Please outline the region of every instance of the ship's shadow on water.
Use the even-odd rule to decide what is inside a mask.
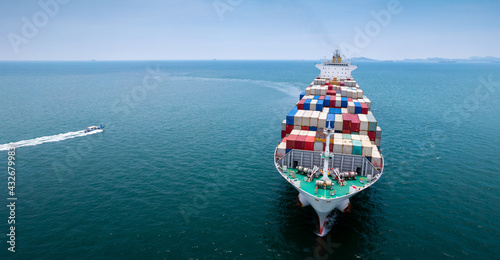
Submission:
[[[264,239],[269,251],[273,253],[273,257],[277,259],[335,259],[364,258],[375,255],[381,256],[378,246],[384,243],[384,238],[377,227],[384,221],[381,206],[377,199],[376,188],[372,187],[351,198],[351,213],[345,213],[335,210],[328,216],[328,223],[329,233],[323,237],[316,235],[318,231],[318,222],[316,213],[311,206],[302,208],[296,205],[296,200],[298,193],[294,188],[283,182],[283,188],[276,201],[276,211],[270,214],[267,229],[264,234]]]

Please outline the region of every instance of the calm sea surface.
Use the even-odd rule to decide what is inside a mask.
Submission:
[[[498,259],[500,240],[500,137],[500,64],[450,64],[360,63],[353,75],[372,102],[372,109],[383,131],[382,146],[386,162],[385,175],[375,186],[352,199],[352,214],[333,213],[329,235],[320,239],[313,233],[317,229],[316,216],[312,208],[295,207],[297,192],[280,177],[273,165],[273,151],[279,140],[281,122],[298,99],[298,95],[319,73],[312,61],[180,61],[98,62],[0,62],[0,145],[19,141],[15,157],[16,166],[15,253],[8,252],[7,236],[3,235],[0,245],[0,259],[276,259],[448,259]],[[7,206],[7,152],[0,152],[0,198]],[[9,208],[2,206],[0,210],[0,233],[9,233]],[[101,123],[106,125],[105,132],[86,135],[76,131]]]

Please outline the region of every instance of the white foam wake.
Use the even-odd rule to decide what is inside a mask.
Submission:
[[[89,135],[102,132],[104,130],[100,129],[91,132],[85,133],[84,130],[73,132],[64,133],[56,135],[40,137],[38,138],[20,141],[16,142],[12,142],[7,144],[0,145],[0,151],[4,151],[9,149],[9,147],[14,147],[16,148],[28,146],[33,146],[45,143],[62,141],[68,139]]]

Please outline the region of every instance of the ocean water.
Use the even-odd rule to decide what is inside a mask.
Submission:
[[[273,153],[280,136],[280,123],[298,99],[298,94],[319,74],[312,61],[156,61],[98,62],[0,62],[0,163],[4,169],[0,182],[0,198],[8,205],[7,172],[8,157],[5,144],[16,142],[16,165],[15,254],[8,251],[7,236],[3,236],[0,245],[0,259],[64,259],[72,257],[87,259],[251,259],[498,259],[500,239],[500,175],[500,139],[497,132],[500,127],[500,64],[359,63],[353,75],[372,102],[372,110],[383,130],[382,147],[386,162],[385,174],[378,184],[352,199],[352,213],[334,213],[329,224],[330,234],[318,239],[316,216],[312,208],[295,207],[297,192],[280,177],[273,166]],[[0,231],[6,235],[9,231],[9,208],[0,206]],[[100,123],[107,125],[103,133],[83,134],[78,131]]]

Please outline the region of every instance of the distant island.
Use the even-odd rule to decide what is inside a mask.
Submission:
[[[451,59],[435,57],[434,58],[418,59],[391,60],[380,60],[372,59],[364,57],[357,57],[349,59],[352,62],[404,62],[437,63],[500,63],[500,58],[489,56],[485,57],[471,57],[467,59]]]

